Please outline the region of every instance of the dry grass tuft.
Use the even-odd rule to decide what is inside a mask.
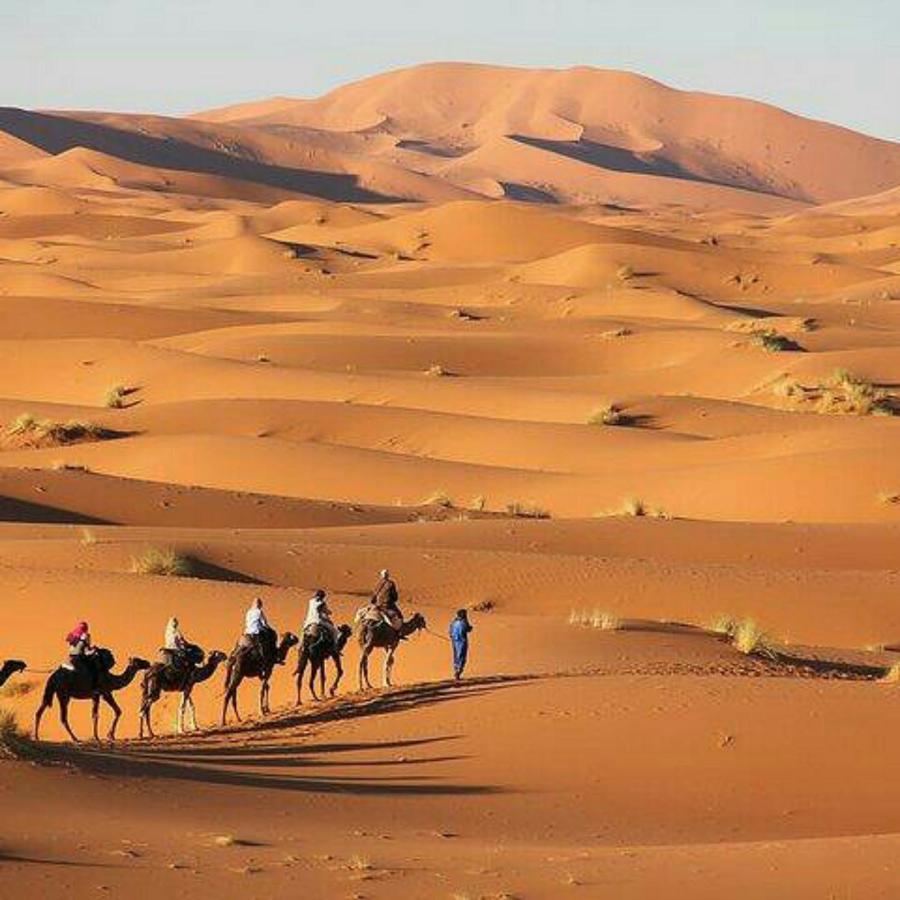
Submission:
[[[104,404],[107,408],[116,409],[122,409],[125,405],[127,397],[132,390],[122,385],[114,385],[107,390],[104,399]]]
[[[881,504],[891,505],[900,503],[900,492],[892,491],[890,492],[882,492],[878,494],[878,499]]]
[[[625,423],[625,417],[621,411],[616,405],[608,403],[600,407],[588,416],[587,423],[591,425],[596,425],[613,426],[620,425]]]
[[[885,673],[880,680],[882,682],[892,684],[900,683],[900,662],[898,662],[885,669]]]
[[[617,269],[616,276],[620,281],[627,281],[635,277],[635,270],[629,265],[622,265]]]
[[[617,509],[602,511],[595,514],[596,518],[617,517],[644,517],[666,519],[671,517],[661,508],[650,506],[638,497],[627,497]]]
[[[532,503],[525,503],[518,501],[513,501],[506,504],[506,511],[508,515],[519,518],[550,519],[550,512]]]
[[[434,492],[422,501],[423,505],[428,506],[435,506],[443,508],[453,508],[453,500],[444,492],[439,490]]]
[[[732,638],[732,645],[740,652],[748,655],[752,654],[771,655],[774,644],[771,639],[758,625],[753,619],[743,619],[735,622]]]
[[[433,377],[447,377],[452,374],[440,364],[432,364],[426,371],[426,375]]]
[[[170,548],[148,548],[139,555],[131,560],[131,572],[136,574],[170,576],[177,577],[192,577],[195,573],[195,561],[189,556],[180,554]]]
[[[855,376],[844,369],[837,369],[830,379],[818,388],[818,411],[825,414],[864,415],[885,415],[889,416],[894,414],[893,399],[889,393],[869,382]]]
[[[20,446],[36,447],[66,445],[106,439],[116,436],[115,433],[94,423],[84,421],[72,420],[65,422],[56,422],[49,419],[39,419],[30,413],[26,412],[21,414],[6,427],[5,437]]]
[[[739,620],[726,614],[719,614],[708,624],[708,630],[726,637],[732,639],[739,624]]]
[[[593,611],[579,610],[573,610],[570,614],[568,621],[570,625],[593,628],[606,631],[615,631],[620,629],[622,624],[621,619],[613,613],[594,609]]]
[[[357,854],[349,857],[347,864],[347,868],[356,871],[371,871],[373,867],[371,862],[367,857]]]
[[[771,329],[761,330],[751,334],[750,339],[751,344],[767,352],[775,352],[794,351],[800,349],[796,342],[785,336]]]

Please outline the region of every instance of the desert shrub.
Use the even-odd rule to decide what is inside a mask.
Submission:
[[[732,638],[736,632],[739,622],[736,618],[725,614],[718,614],[709,624],[707,629],[713,632]]]
[[[570,625],[595,628],[606,631],[612,631],[619,630],[621,626],[621,621],[619,617],[612,613],[595,609],[594,611],[580,610],[572,610],[569,617],[568,621]]]
[[[170,548],[147,548],[138,556],[131,558],[131,571],[136,574],[182,577],[190,577],[194,575],[196,567],[195,560],[189,556],[180,554]]]
[[[745,654],[763,654],[770,655],[773,644],[771,638],[762,630],[753,619],[743,619],[736,622],[732,635],[732,641],[734,648]]]
[[[900,682],[900,662],[897,662],[886,668],[884,674],[880,680],[883,682],[894,684]]]
[[[5,434],[7,438],[20,445],[35,446],[63,445],[107,439],[116,436],[116,433],[90,422],[77,420],[58,422],[48,419],[39,419],[27,412],[19,415],[7,428]]]
[[[629,265],[622,265],[617,269],[616,276],[621,281],[627,281],[635,277],[634,269]]]
[[[108,408],[120,409],[124,407],[127,396],[130,392],[128,388],[122,385],[116,385],[109,388],[105,394],[104,405]]]
[[[591,425],[600,425],[613,426],[623,424],[625,420],[623,413],[613,404],[605,404],[590,414],[586,422]]]
[[[893,415],[894,411],[891,397],[889,393],[869,382],[855,376],[844,369],[837,369],[828,381],[819,387],[819,411],[823,413],[831,413],[855,415]]]
[[[432,364],[426,371],[426,375],[433,377],[445,377],[451,374],[442,365],[438,364]]]
[[[882,492],[878,494],[878,499],[881,504],[896,504],[900,503],[900,492],[892,491]]]
[[[774,352],[791,351],[799,349],[798,345],[792,340],[768,328],[767,330],[759,331],[753,333],[750,338],[751,344],[760,348],[767,352]]]
[[[423,500],[423,505],[430,506],[436,506],[444,508],[451,508],[453,505],[452,499],[444,492],[439,490],[433,493]]]
[[[669,518],[668,514],[662,509],[648,505],[642,499],[632,496],[624,499],[621,505],[617,508],[596,513],[595,516],[599,518],[612,517],[641,517],[660,518],[665,519]]]
[[[550,518],[550,512],[532,503],[525,503],[518,501],[513,501],[506,504],[506,511],[509,516],[524,518],[545,519]]]

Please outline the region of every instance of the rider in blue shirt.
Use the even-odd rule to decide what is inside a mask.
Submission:
[[[449,634],[453,649],[453,658],[454,676],[458,681],[462,676],[467,662],[468,644],[468,636],[474,627],[469,622],[466,609],[459,609],[449,628]]]

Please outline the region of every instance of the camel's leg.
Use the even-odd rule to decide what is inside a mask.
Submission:
[[[42,701],[42,702],[35,714],[34,731],[34,739],[39,741],[39,731],[42,718],[44,713],[50,704],[46,703]]]
[[[99,696],[95,694],[92,698],[92,714],[93,736],[95,742],[99,742],[98,728],[99,714]]]
[[[324,699],[326,694],[326,663],[327,657],[322,656],[319,667],[320,691],[321,698]]]
[[[68,709],[69,699],[61,694],[58,695],[60,714],[60,720],[62,724],[72,740],[77,743],[78,739],[70,727],[68,719]]]
[[[194,731],[198,729],[196,719],[195,708],[192,696],[192,686],[188,686],[183,690],[181,707],[182,717],[182,727],[184,730],[185,724],[185,714],[190,711],[190,730]]]
[[[263,677],[259,694],[259,708],[260,716],[266,716],[269,712],[269,677]]]
[[[337,691],[338,686],[343,676],[343,669],[340,654],[335,653],[332,656],[336,669],[336,675],[330,690],[330,696],[334,697]]]
[[[386,651],[384,664],[384,687],[392,687],[391,675],[394,661],[394,655],[396,647],[392,647]]]
[[[296,672],[296,686],[297,690],[296,705],[299,706],[302,702],[302,681],[308,661],[308,654],[305,648],[302,648],[299,655],[298,666]]]
[[[107,692],[102,694],[102,698],[107,705],[113,710],[113,717],[108,734],[108,740],[115,741],[115,734],[118,722],[121,717],[122,711],[111,693]]]
[[[322,698],[316,688],[316,679],[323,661],[317,659],[312,662],[310,675],[309,686],[311,694],[316,701],[320,701]]]
[[[369,657],[372,651],[371,645],[366,645],[363,649],[360,660],[359,669],[359,690],[370,689],[372,686],[369,679],[368,665]]]

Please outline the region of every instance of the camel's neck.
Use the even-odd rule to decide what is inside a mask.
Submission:
[[[340,653],[342,652],[349,638],[350,634],[349,632],[343,630],[339,633],[336,645],[337,652]]]
[[[421,627],[419,620],[414,618],[403,622],[401,628],[401,634],[406,636],[415,632]]]
[[[284,663],[286,659],[288,653],[290,649],[290,645],[286,642],[282,642],[277,648],[276,657],[278,663]]]
[[[5,662],[1,668],[0,666],[0,687],[4,684],[15,671],[15,667]]]
[[[109,673],[107,680],[108,687],[114,690],[119,690],[128,686],[133,680],[139,670],[137,666],[133,664],[129,664],[129,666],[119,674]]]
[[[194,683],[201,683],[209,679],[215,672],[220,664],[221,660],[217,658],[207,660],[203,666],[196,668],[192,679]]]

